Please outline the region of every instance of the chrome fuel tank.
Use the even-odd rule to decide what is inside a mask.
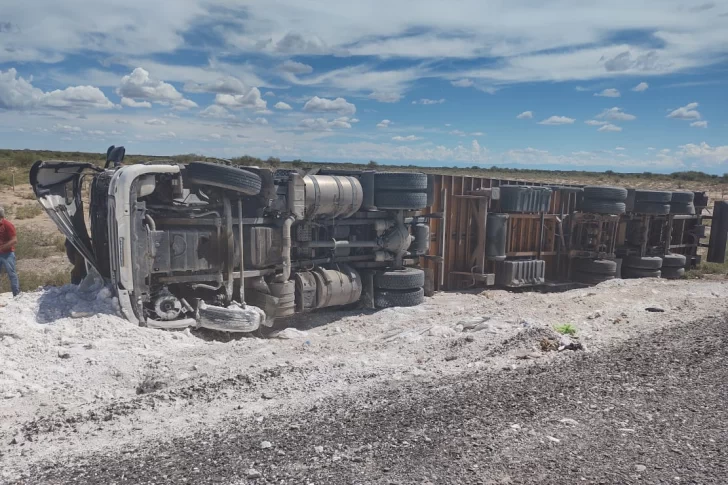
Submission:
[[[305,185],[305,218],[313,218],[323,216],[345,218],[349,217],[359,210],[363,201],[363,190],[361,184],[357,178],[349,176],[310,175],[303,178]]]

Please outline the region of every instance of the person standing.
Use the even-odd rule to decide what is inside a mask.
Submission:
[[[13,224],[5,218],[5,209],[0,205],[0,276],[4,272],[6,272],[10,281],[11,289],[14,296],[17,296],[20,292],[19,281],[16,270],[15,246],[17,243],[17,237],[16,230]]]

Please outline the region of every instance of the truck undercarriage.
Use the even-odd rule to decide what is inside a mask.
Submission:
[[[303,173],[295,170],[272,170],[253,167],[241,168],[224,163],[194,162],[186,165],[154,163],[122,166],[118,151],[108,150],[115,166],[101,169],[92,164],[38,161],[31,170],[31,183],[41,204],[69,241],[95,271],[112,282],[127,320],[162,329],[195,326],[233,332],[250,332],[293,314],[334,306],[362,305],[372,307],[415,305],[423,300],[424,272],[412,267],[429,246],[428,218],[418,212],[427,205],[427,175],[418,173],[334,172]],[[85,180],[91,178],[87,228],[82,197]]]

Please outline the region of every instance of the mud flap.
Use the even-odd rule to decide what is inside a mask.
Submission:
[[[266,321],[266,316],[263,310],[252,305],[248,305],[244,308],[232,305],[227,308],[207,305],[201,301],[198,310],[198,321],[200,327],[227,332],[239,332],[243,333],[252,332],[258,329],[262,323]]]

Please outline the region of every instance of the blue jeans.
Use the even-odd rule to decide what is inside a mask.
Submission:
[[[0,254],[0,275],[2,275],[3,271],[6,272],[9,278],[12,292],[14,296],[18,295],[20,292],[19,282],[16,270],[16,258],[14,252]]]

